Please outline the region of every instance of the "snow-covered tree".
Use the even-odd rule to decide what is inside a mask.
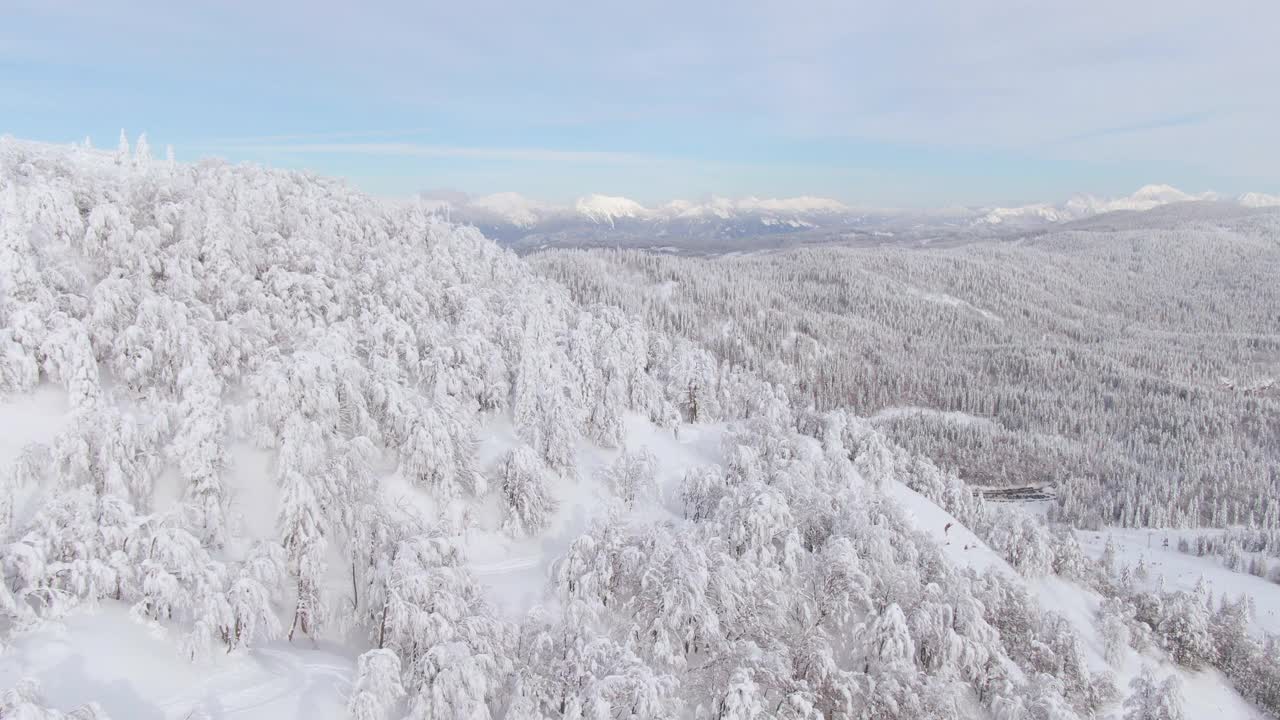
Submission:
[[[404,685],[409,697],[410,718],[430,718],[453,713],[468,717],[489,717],[490,705],[503,687],[503,680],[511,671],[509,627],[492,616],[474,580],[459,566],[457,550],[443,537],[418,536],[401,542],[395,552],[376,640],[378,647],[395,650],[403,660]]]
[[[910,672],[913,668],[915,649],[905,617],[900,607],[895,603],[886,608],[874,621],[867,630],[864,639],[864,672],[870,673],[875,669],[893,673],[900,672]]]
[[[1214,648],[1209,625],[1209,611],[1203,598],[1191,593],[1178,592],[1173,594],[1163,608],[1163,614],[1158,629],[1171,656],[1178,663],[1189,668],[1197,669],[1214,660]]]
[[[705,422],[717,418],[719,411],[716,395],[717,372],[715,359],[707,352],[682,345],[677,351],[677,359],[670,371],[670,386],[669,393],[676,398],[676,403],[687,422]]]
[[[134,158],[135,162],[140,164],[145,163],[149,163],[152,159],[150,147],[146,133],[144,132],[138,136],[134,152]]]
[[[326,499],[320,495],[320,489],[316,487],[320,465],[316,455],[324,447],[318,443],[318,430],[314,423],[297,420],[289,425],[279,458],[280,496],[278,523],[281,535],[281,543],[287,554],[290,571],[296,579],[296,602],[288,635],[291,640],[296,632],[300,631],[314,639],[322,627],[327,616],[327,607],[324,596],[324,578],[327,571],[327,540],[323,512]]]
[[[1100,561],[1102,565],[1102,569],[1105,575],[1109,576],[1114,572],[1116,557],[1116,547],[1112,536],[1108,535]]]
[[[686,472],[682,486],[681,493],[685,508],[685,516],[694,522],[710,518],[718,508],[721,498],[726,494],[727,484],[723,470],[718,466],[700,466]]]
[[[536,452],[526,445],[521,445],[508,452],[498,467],[498,484],[501,489],[507,512],[503,522],[504,528],[518,535],[535,534],[545,528],[558,504],[550,492],[544,476],[544,465]]]
[[[717,702],[716,717],[722,720],[752,720],[767,716],[768,710],[765,699],[761,695],[758,687],[753,681],[749,671],[739,668],[733,672],[728,686]]]
[[[647,448],[642,447],[639,451],[624,451],[609,465],[601,469],[600,478],[626,506],[633,507],[637,501],[656,497],[658,490],[656,483],[657,460]]]
[[[401,661],[394,652],[384,649],[373,649],[362,654],[358,660],[355,680],[347,705],[348,711],[353,720],[385,720],[406,693],[401,681]]]
[[[1144,666],[1143,671],[1130,682],[1130,693],[1124,703],[1124,720],[1184,720],[1183,701],[1176,675],[1170,675],[1163,682],[1158,683],[1150,666]]]
[[[230,606],[231,622],[228,645],[233,648],[245,646],[260,641],[267,641],[277,638],[281,632],[281,627],[272,604],[270,588],[257,579],[247,574],[234,581],[228,592],[228,602]]]
[[[988,542],[998,551],[1020,572],[1029,576],[1036,576],[1048,573],[1053,569],[1054,551],[1052,541],[1047,533],[1038,522],[1027,513],[1018,510],[999,514],[988,536]]]
[[[173,454],[177,457],[180,470],[187,484],[186,495],[196,516],[194,522],[206,543],[214,547],[221,547],[225,541],[226,527],[225,513],[226,493],[220,478],[226,463],[222,440],[226,431],[225,414],[221,406],[221,388],[206,361],[196,361],[189,370],[183,371],[180,382],[183,386],[180,410],[183,415],[173,442]]]
[[[127,164],[130,159],[130,147],[128,137],[123,127],[120,131],[118,144],[115,159],[116,164],[120,165]]]
[[[484,493],[483,476],[475,469],[475,430],[472,420],[463,414],[455,401],[445,395],[437,394],[435,402],[418,407],[412,415],[401,448],[402,469],[406,476],[450,498],[464,492],[480,495]]]
[[[1097,619],[1099,633],[1102,639],[1105,659],[1113,666],[1119,666],[1123,661],[1124,655],[1130,644],[1130,624],[1132,611],[1121,598],[1109,598],[1102,603],[1099,609]]]

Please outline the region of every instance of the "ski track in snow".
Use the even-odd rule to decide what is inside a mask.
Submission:
[[[504,575],[536,567],[544,562],[544,557],[536,556],[518,557],[510,558],[502,561],[478,563],[469,563],[468,568],[473,575],[482,576]]]
[[[265,672],[259,675],[246,677],[242,671],[232,671],[209,679],[200,698],[182,695],[157,702],[156,706],[165,712],[166,717],[185,717],[198,707],[215,718],[250,718],[267,717],[264,711],[281,712],[279,705],[300,704],[309,693],[325,688],[346,690],[351,681],[351,665],[304,659],[309,651],[294,649],[287,651],[266,648],[253,650],[248,657]],[[296,715],[300,718],[313,716],[303,714],[301,707]]]

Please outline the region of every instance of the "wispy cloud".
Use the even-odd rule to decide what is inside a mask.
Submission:
[[[234,153],[273,153],[307,155],[354,155],[435,158],[461,158],[465,159],[552,163],[649,164],[664,162],[668,159],[653,155],[622,152],[520,147],[484,147],[398,142],[346,143],[212,143],[191,145],[195,150]]]
[[[203,147],[227,145],[236,146],[317,141],[354,140],[358,139],[400,137],[422,135],[431,132],[431,128],[411,128],[407,129],[393,129],[327,132],[295,134],[283,134],[240,137],[225,137],[196,140],[193,145]]]
[[[1152,131],[1196,125],[1207,122],[1213,115],[1208,112],[1195,112],[1164,117],[1145,122],[1096,129],[1070,135],[1045,143],[1049,145],[1058,145],[1069,144],[1102,138],[1142,133]]]

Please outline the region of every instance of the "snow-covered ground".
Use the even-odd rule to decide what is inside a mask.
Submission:
[[[926,407],[916,406],[901,406],[882,409],[868,419],[874,422],[887,421],[905,417],[920,416],[928,416],[960,425],[976,425],[990,427],[996,427],[996,423],[991,419],[977,416],[957,411],[944,411]]]
[[[468,567],[490,591],[496,605],[514,618],[544,600],[542,593],[550,566],[591,523],[609,510],[611,495],[595,478],[596,474],[619,456],[623,449],[605,449],[581,440],[577,446],[578,479],[552,478],[551,483],[559,507],[547,530],[535,539],[514,538],[500,530],[497,509],[492,507],[466,539]],[[721,462],[720,444],[723,428],[717,425],[685,426],[678,433],[658,427],[643,417],[632,415],[626,418],[625,433],[630,451],[646,449],[658,460],[656,477],[659,495],[655,502],[636,508],[635,514],[650,520],[677,520],[679,516],[678,486],[688,468]],[[487,427],[479,457],[496,459],[516,443],[514,431],[504,417]],[[401,492],[417,493],[407,485],[400,485]]]
[[[48,623],[36,631],[16,637],[0,658],[0,687],[10,687],[23,678],[36,678],[45,696],[57,707],[66,710],[95,701],[115,720],[163,720],[199,717],[201,712],[214,720],[264,720],[280,718],[336,719],[346,717],[344,704],[354,664],[353,653],[305,642],[292,645],[282,640],[246,651],[229,654],[216,653],[208,660],[193,662],[182,654],[177,643],[151,628],[130,620],[127,608],[109,600],[96,609],[80,608],[60,623]]]
[[[50,385],[43,385],[21,398],[0,399],[0,467],[8,467],[28,444],[37,443],[48,444],[67,421],[68,402],[65,391]]]
[[[968,302],[947,293],[931,292],[922,290],[911,286],[907,286],[907,292],[929,302],[967,309],[977,313],[984,318],[996,322],[1004,322],[1003,318],[985,309],[975,306]]]

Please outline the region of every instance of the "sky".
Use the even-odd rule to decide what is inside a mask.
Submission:
[[[1168,183],[1192,192],[1280,192],[1280,3],[1269,0],[1079,0],[1070,4],[1030,0],[717,1],[583,2],[231,0],[215,3],[132,0],[0,0],[0,134],[59,143],[91,137],[95,145],[113,147],[121,129],[147,133],[153,146],[172,145],[181,161],[211,156],[338,175],[375,194],[395,197],[438,188],[478,194],[509,191],[557,203],[588,193],[624,195],[645,203],[709,196],[827,196],[857,206],[910,207],[1061,200],[1077,192],[1120,196],[1148,183]]]

